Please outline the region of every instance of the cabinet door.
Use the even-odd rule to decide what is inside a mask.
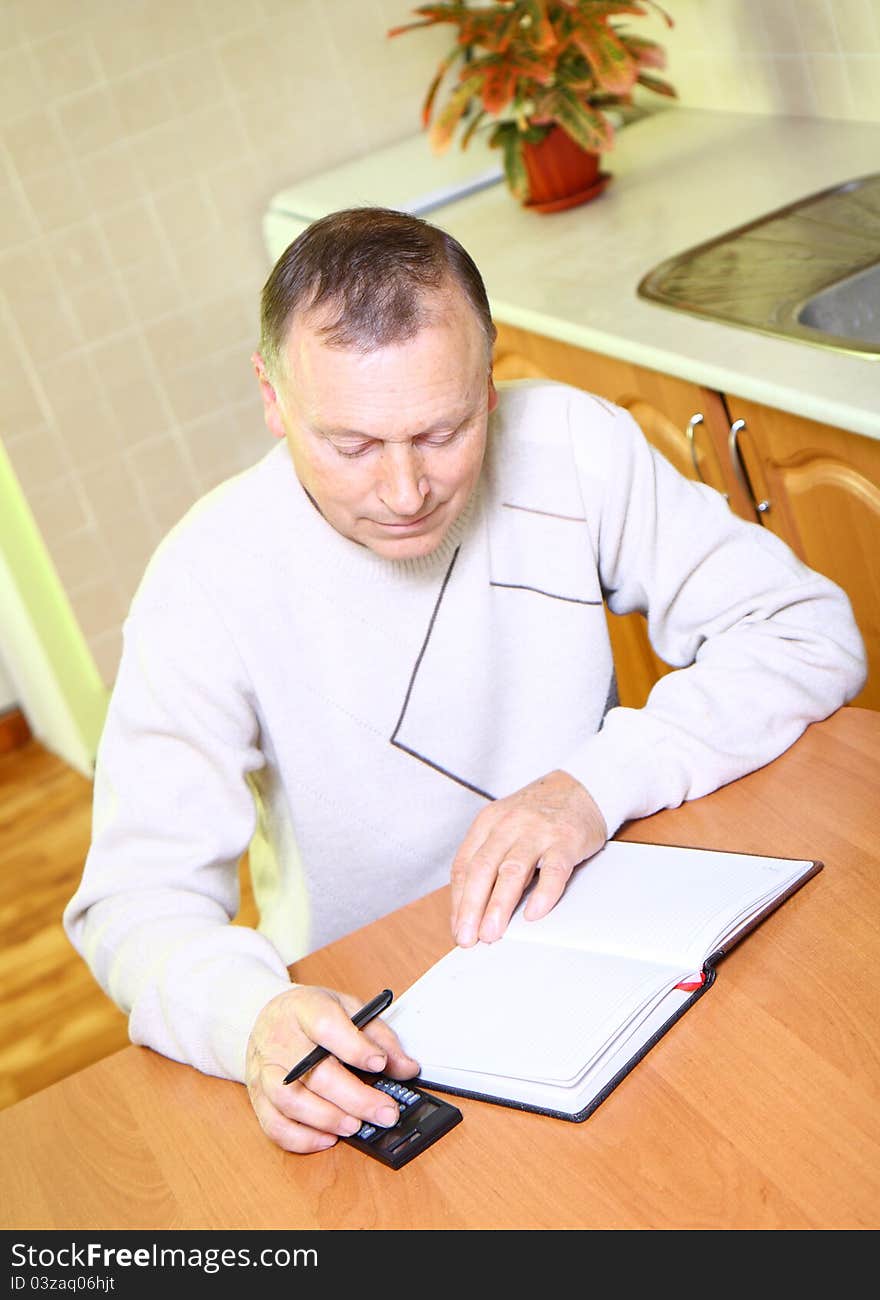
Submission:
[[[691,383],[519,329],[501,324],[495,354],[494,372],[497,379],[543,378],[564,382],[605,397],[630,411],[650,442],[687,477],[701,480],[725,494],[732,508],[754,521],[756,517],[748,495],[734,476],[727,474],[726,443],[727,419],[721,396]],[[621,704],[641,708],[657,679],[672,669],[655,654],[649,640],[644,616],[637,613],[619,617],[606,610]]]
[[[880,709],[880,441],[730,396],[726,401],[732,422],[742,421],[736,432],[736,446],[753,498],[761,508],[761,521],[786,541],[805,562],[840,585],[848,594],[868,652],[869,674],[867,686],[853,702],[856,706]]]

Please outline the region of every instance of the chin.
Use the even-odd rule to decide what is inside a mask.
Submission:
[[[371,538],[366,544],[374,553],[388,559],[398,560],[423,558],[429,555],[439,547],[445,535],[446,529],[436,529],[424,534],[397,538],[392,536],[385,538]]]

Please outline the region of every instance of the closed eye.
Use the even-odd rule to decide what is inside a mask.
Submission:
[[[461,433],[461,426],[450,431],[420,435],[413,440],[414,445],[433,447],[440,447],[450,443]],[[371,440],[361,444],[344,448],[335,443],[332,444],[339,455],[347,459],[353,459],[363,456],[373,447],[381,444],[380,440]]]

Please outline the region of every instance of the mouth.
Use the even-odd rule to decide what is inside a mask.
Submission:
[[[417,528],[432,517],[439,507],[435,507],[416,518],[398,523],[384,523],[377,521],[380,527],[393,531],[405,531],[411,529]]]

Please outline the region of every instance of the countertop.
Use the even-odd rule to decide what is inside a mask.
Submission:
[[[613,179],[600,198],[568,211],[545,215],[522,208],[501,182],[486,184],[429,211],[427,218],[456,236],[481,268],[496,320],[880,440],[880,360],[834,352],[687,315],[637,297],[639,280],[663,260],[805,196],[880,169],[880,123],[740,114],[670,107],[621,128],[602,165]],[[318,207],[308,212],[309,220],[334,206],[367,201],[403,207],[389,178],[409,158],[430,153],[427,137],[421,136],[374,156],[374,175],[382,181],[372,193],[366,180],[372,160],[358,160],[320,178]],[[470,164],[478,177],[495,158],[480,142]],[[291,220],[289,239],[305,227]],[[308,193],[308,182],[299,182],[296,194]]]

